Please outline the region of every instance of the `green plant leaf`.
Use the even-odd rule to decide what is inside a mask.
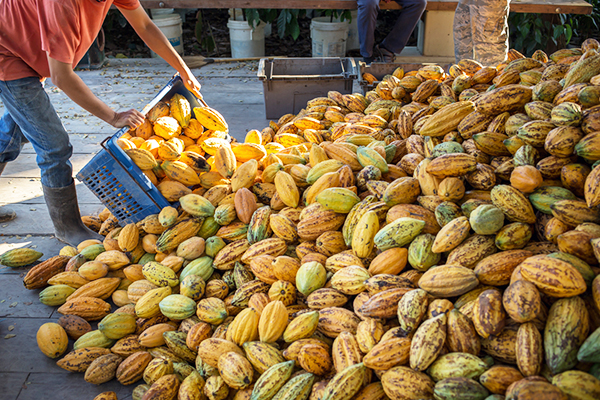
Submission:
[[[522,51],[523,45],[523,37],[519,37],[515,40],[515,44],[514,46],[517,50]]]
[[[201,47],[210,53],[210,52],[214,51],[215,47],[215,42],[213,37],[211,36],[207,36],[203,38],[201,42]]]
[[[554,38],[552,39],[557,39],[562,35],[564,34],[564,27],[561,25],[555,25],[554,28],[552,37]]]
[[[201,11],[198,11],[196,24],[195,25],[195,34],[196,40],[200,43],[202,42],[203,30],[203,20]]]
[[[535,29],[534,34],[535,39],[536,43],[540,44],[541,45],[543,44],[542,39],[542,35],[540,30],[539,29]]]
[[[278,36],[281,38],[284,38],[286,33],[287,20],[288,10],[284,9],[282,9],[279,14],[277,21]]]
[[[566,33],[565,31],[566,40],[566,44],[568,44],[570,42],[573,35],[573,33],[572,29],[570,25],[566,25],[565,27]]]
[[[277,18],[278,13],[276,9],[260,9],[259,11],[258,9],[259,15],[261,20],[266,23],[270,23],[274,22]]]
[[[295,16],[294,15],[293,19],[289,25],[289,32],[292,37],[294,40],[295,41],[299,37],[300,33],[300,29],[299,24]]]
[[[249,26],[253,28],[254,28],[258,25],[260,21],[260,17],[259,13],[257,9],[244,9],[244,14]]]
[[[566,14],[559,14],[560,23],[562,24],[566,23],[566,21],[568,17]]]

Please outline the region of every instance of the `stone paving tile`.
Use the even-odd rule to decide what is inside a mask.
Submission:
[[[26,386],[21,390],[17,400],[39,400],[43,399],[80,400],[91,400],[100,393],[108,391],[115,391],[119,400],[124,400],[131,399],[131,394],[135,385],[127,386],[123,386],[115,379],[101,385],[94,385],[84,381],[82,373],[69,373],[60,375],[49,373],[32,373],[28,376]]]
[[[52,235],[26,236],[13,235],[9,236],[0,235],[0,254],[1,254],[13,248],[30,247],[44,254],[40,260],[45,260],[59,253],[60,250],[65,244],[61,242]],[[0,267],[0,275],[10,274],[17,275],[24,274],[28,271],[29,267],[16,268]]]
[[[247,132],[253,129],[261,130],[269,126],[269,121],[264,118],[265,113],[263,105],[259,107],[251,104],[238,105],[233,113],[227,116],[224,115],[230,127],[229,134],[240,142],[243,142]],[[224,110],[230,105],[226,104],[216,104],[214,108],[218,110],[222,109]]]
[[[30,178],[8,178],[0,177],[0,191],[2,194],[0,201],[0,205],[5,204],[13,204],[17,203],[24,204],[44,204],[43,193],[40,179]],[[76,180],[76,186],[79,204],[94,203],[100,203],[96,196],[82,183]]]
[[[95,134],[70,134],[70,141],[73,147],[73,153],[76,154],[80,153],[84,154],[88,154],[91,152],[97,152],[101,148],[100,144],[106,137],[110,137],[112,135],[109,133],[97,133]],[[25,144],[20,154],[35,154],[34,150],[31,144]],[[116,132],[118,130],[115,128],[112,129]]]
[[[2,399],[7,400],[16,400],[18,395],[24,387],[27,380],[29,374],[20,372],[16,373],[0,372],[0,395]]]
[[[201,68],[191,69],[195,76],[199,78],[201,83],[204,80],[209,78],[221,76],[232,77],[257,77],[258,61],[248,61],[250,62],[230,63],[215,63],[206,65]]]
[[[17,213],[17,218],[9,222],[0,225],[0,235],[51,235],[55,232],[52,223],[49,217],[46,204],[40,203],[38,204],[12,204],[8,205]],[[104,207],[100,202],[95,203],[79,203],[81,215],[97,215]]]
[[[4,355],[0,359],[0,399],[84,399],[93,399],[96,395],[105,391],[115,391],[120,400],[131,398],[131,392],[136,385],[126,387],[114,380],[98,386],[85,382],[82,374],[68,372],[55,365],[56,360],[51,359],[42,354],[37,346],[35,336],[40,326],[47,322],[55,322],[60,315],[58,313],[54,319],[42,318],[16,318],[12,317],[0,318],[0,352]],[[15,390],[5,392],[2,385],[12,381],[12,386],[19,388],[19,392]],[[3,338],[8,334],[13,334],[17,336],[7,339]],[[71,339],[67,352],[72,350],[73,341]],[[9,357],[5,355],[18,355],[18,357]],[[13,330],[9,331],[9,326],[14,326]],[[18,398],[13,394],[18,393]]]
[[[36,156],[33,154],[21,154],[14,162],[8,162],[2,175],[3,178],[17,177],[32,178],[40,178],[40,170],[36,162]],[[96,147],[97,146],[93,146],[88,153],[83,154],[81,153],[73,154],[70,160],[73,167],[74,175],[89,162],[93,157]]]
[[[248,102],[262,104],[263,102],[263,82],[256,78],[244,77],[232,77],[234,78],[222,79],[216,79],[208,80],[203,87],[204,93],[204,99],[207,103],[214,102],[221,99],[236,95],[238,99],[242,98]],[[219,88],[219,91],[213,91],[212,88]]]
[[[0,294],[0,318],[50,318],[56,307],[49,307],[39,302],[39,294],[42,290],[27,290],[23,285],[23,277],[30,268],[19,268],[14,271],[20,274],[0,274],[0,286],[2,290]],[[14,327],[18,327],[18,322]]]
[[[51,359],[42,354],[37,345],[36,336],[38,330],[40,326],[47,322],[56,322],[58,317],[54,319],[44,318],[25,318],[8,317],[4,318],[0,318],[0,355],[0,370],[2,373],[7,372],[26,372],[60,373],[64,375],[68,373],[55,365],[56,360]],[[16,335],[7,339],[5,335]],[[14,330],[9,331],[10,326],[14,326]],[[69,346],[69,352],[72,347],[72,342]]]
[[[0,179],[0,192],[2,195],[0,198],[0,206],[8,204],[23,203],[36,204],[43,203],[41,180],[38,178],[22,178],[3,176]],[[0,233],[3,231],[0,227]]]

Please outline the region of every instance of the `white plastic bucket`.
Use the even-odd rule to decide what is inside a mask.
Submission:
[[[260,24],[253,29],[253,28],[249,26],[247,21],[236,21],[230,19],[227,25],[229,29],[232,58],[260,57],[265,55],[265,37],[264,28],[265,24],[261,22]]]
[[[167,15],[176,13],[174,8],[159,8],[157,9],[151,9],[151,15],[153,19],[156,19]]]
[[[349,25],[348,36],[346,47],[346,50],[354,50],[360,48],[360,43],[358,33],[358,22],[357,24],[358,16],[358,11],[354,9],[351,13],[351,17],[352,19]]]
[[[330,22],[330,17],[318,17],[311,20],[312,57],[345,57],[349,26],[348,21],[339,22],[339,21]]]
[[[236,8],[234,13],[234,9],[229,9],[228,11],[230,20],[234,20],[234,14],[235,16],[235,21],[242,21],[244,20],[244,16],[243,9]],[[269,37],[272,33],[272,23],[265,24],[261,21],[261,25],[264,24],[264,30],[265,37]]]
[[[167,38],[171,44],[181,56],[184,52],[182,34],[182,21],[179,14],[166,14],[168,15],[163,15],[157,18],[152,18],[155,24]],[[160,57],[151,50],[151,55],[154,59]]]

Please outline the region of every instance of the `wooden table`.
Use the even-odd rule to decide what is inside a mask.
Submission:
[[[139,0],[145,8],[198,8],[202,9],[217,8],[249,8],[272,9],[357,9],[356,0],[233,0]],[[511,11],[520,13],[583,14],[592,14],[592,5],[582,0],[513,0],[510,5]],[[459,1],[453,0],[428,0],[426,11],[454,11]],[[394,0],[387,3],[381,2],[380,9],[398,9],[402,8]]]
[[[423,20],[419,22],[418,35],[418,45],[414,48],[407,47],[401,54],[400,58],[408,54],[402,62],[435,62],[442,63],[454,61],[453,25],[454,13],[458,0],[428,0]],[[297,9],[344,9],[353,10],[357,9],[356,0],[194,0],[140,0],[141,4],[146,8],[154,9],[159,8],[190,8],[194,9],[225,8]],[[592,5],[583,0],[512,0],[510,4],[510,11],[521,13],[573,14],[592,14]],[[380,5],[381,9],[397,10],[402,8],[394,0],[387,3],[382,1]]]

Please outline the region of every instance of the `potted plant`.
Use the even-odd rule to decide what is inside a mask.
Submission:
[[[245,9],[244,12],[245,16],[249,23],[255,24],[260,21],[264,22],[268,26],[274,22],[276,22],[278,37],[283,38],[289,35],[295,40],[297,39],[300,33],[300,28],[298,20],[306,14],[306,10],[300,9],[283,9],[279,10],[275,9]]]
[[[228,23],[231,37],[232,57],[243,57],[260,56],[264,55],[264,28],[270,28],[272,23],[276,21],[278,37],[284,38],[289,35],[296,41],[300,33],[300,29],[298,19],[305,15],[306,10],[294,9],[247,9],[239,10],[234,10],[233,14]],[[263,52],[256,52],[253,56],[247,53],[252,49],[256,49],[261,48]],[[234,44],[236,50],[241,46],[245,49],[240,52],[236,51],[234,56]],[[244,32],[241,37],[235,29],[243,30]],[[243,43],[234,42],[240,38]],[[252,36],[252,43],[248,40]]]
[[[230,12],[230,18],[227,24],[230,34],[230,41],[232,58],[260,57],[265,55],[265,34],[264,29],[266,25],[261,19],[260,12],[256,9],[244,9],[240,19],[236,14],[236,9],[233,9],[233,12]]]
[[[350,28],[351,14],[350,10],[335,10],[329,9],[321,12],[322,16],[313,17],[311,21],[311,31],[312,53],[312,57],[344,57],[346,53],[346,46],[348,38],[348,33]]]

